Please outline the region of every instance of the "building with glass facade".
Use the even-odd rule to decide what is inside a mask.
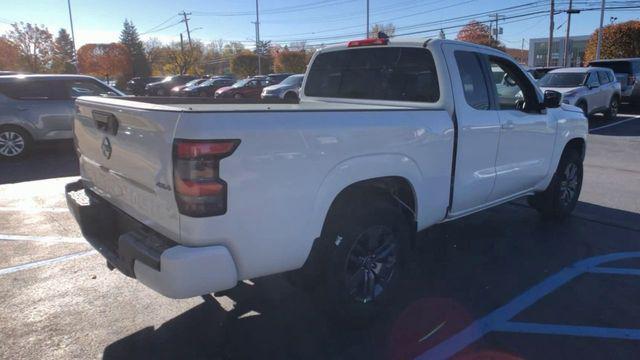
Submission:
[[[584,35],[582,36],[573,36],[569,38],[569,50],[567,64],[563,64],[563,60],[565,43],[565,36],[554,38],[552,46],[550,66],[584,66],[584,56],[586,45],[591,35]],[[533,38],[529,40],[529,49],[528,66],[535,67],[546,66],[548,38]]]

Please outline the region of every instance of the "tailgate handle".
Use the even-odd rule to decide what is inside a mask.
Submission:
[[[119,123],[116,116],[112,113],[101,111],[95,110],[91,113],[96,124],[97,129],[103,131],[107,133],[115,136],[118,131]]]

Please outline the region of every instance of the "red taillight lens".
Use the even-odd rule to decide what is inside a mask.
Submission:
[[[372,39],[368,39],[349,41],[347,46],[350,47],[370,46],[379,45],[387,45],[388,43],[388,39],[384,38],[370,38]]]
[[[636,77],[634,75],[630,74],[628,77],[627,85],[630,86],[634,85],[636,81]]]
[[[227,212],[227,183],[220,178],[220,161],[234,152],[241,140],[213,140],[209,141],[191,140],[183,140],[177,139],[174,143],[174,185],[176,199],[180,213],[192,217],[203,217],[221,215]]]

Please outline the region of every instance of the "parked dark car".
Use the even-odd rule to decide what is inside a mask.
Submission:
[[[233,85],[236,81],[231,78],[225,77],[214,77],[207,80],[195,86],[185,88],[183,91],[183,96],[213,97],[216,91],[221,88]]]
[[[145,86],[150,83],[161,81],[165,78],[163,77],[134,77],[127,82],[125,90],[126,92],[137,96],[141,96],[145,94]]]
[[[593,61],[589,63],[589,66],[609,68],[614,71],[616,78],[621,84],[622,102],[628,102],[635,106],[640,106],[640,58],[629,58],[627,59],[612,59]]]
[[[275,73],[267,75],[267,77],[270,83],[270,85],[274,85],[279,83],[281,82],[285,79],[292,75],[294,75],[294,73]]]
[[[171,90],[170,93],[171,96],[185,96],[184,91],[186,89],[190,87],[196,86],[208,80],[208,76],[207,78],[198,78],[190,81],[185,84],[181,85],[174,86]]]
[[[266,76],[257,76],[240,80],[230,86],[220,88],[215,93],[214,98],[230,98],[241,99],[245,98],[254,99],[259,99],[263,88],[272,84]]]
[[[153,96],[169,96],[172,88],[176,86],[183,85],[192,80],[196,79],[196,76],[186,75],[175,75],[173,76],[166,76],[162,81],[146,84],[145,91],[146,95]]]

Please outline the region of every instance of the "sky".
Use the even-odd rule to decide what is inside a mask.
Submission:
[[[192,30],[192,38],[208,43],[214,40],[241,41],[249,48],[255,40],[256,2],[251,0],[71,0],[71,4],[77,47],[89,43],[117,42],[124,19],[132,20],[144,40],[155,38],[163,42],[179,41],[180,33],[186,30],[179,14],[183,11],[189,12],[189,26]],[[500,22],[503,32],[499,39],[509,47],[520,48],[524,39],[524,49],[528,48],[528,39],[549,36],[549,1],[515,0],[369,0],[370,23],[392,23],[397,27],[396,34],[424,37],[436,37],[441,27],[447,38],[454,38],[460,27],[471,19],[489,21],[491,12],[506,16]],[[260,9],[260,38],[281,44],[304,40],[311,45],[327,44],[364,37],[366,26],[366,0],[258,0]],[[0,35],[9,30],[11,23],[20,21],[44,25],[54,34],[61,27],[69,29],[69,15],[66,0],[0,0]],[[635,6],[635,9],[606,10],[604,24],[640,18],[640,1],[608,0],[607,7]],[[584,11],[572,16],[571,35],[589,35],[598,27],[600,11]],[[564,36],[566,29],[566,12],[555,16],[555,36]],[[575,9],[599,8],[600,0],[573,0]],[[556,10],[567,10],[569,0],[556,0]]]

